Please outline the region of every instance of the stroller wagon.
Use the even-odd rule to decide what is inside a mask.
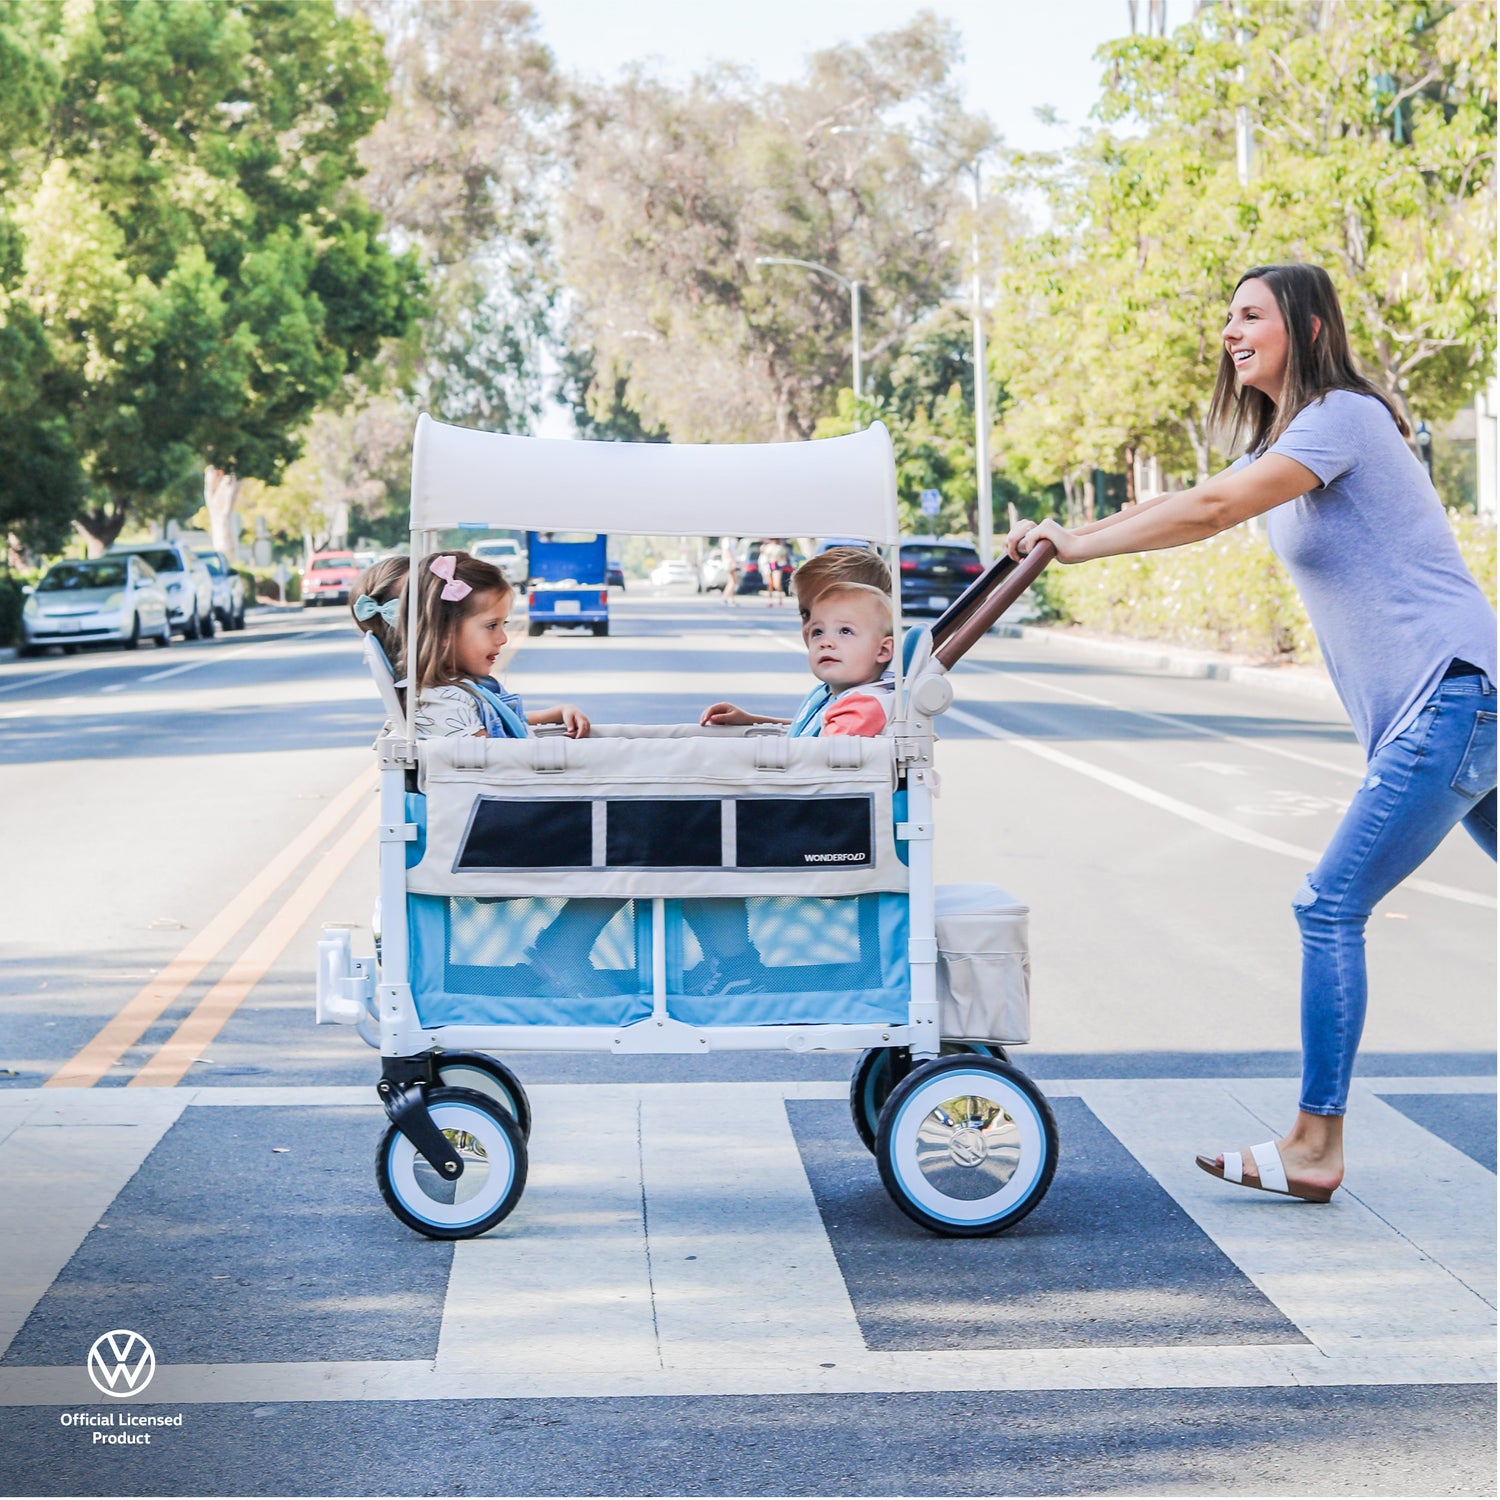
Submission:
[[[1058,1158],[1056,1126],[1044,1096],[1004,1053],[1030,1036],[1025,907],[995,885],[934,886],[934,720],[953,700],[947,671],[1040,572],[1051,550],[1042,548],[1018,566],[1002,558],[931,627],[907,631],[896,663],[891,723],[882,737],[789,737],[771,726],[595,725],[590,738],[417,739],[374,639],[365,643],[390,719],[380,738],[379,927],[376,959],[352,958],[347,929],[327,929],[319,945],[317,1020],[353,1024],[383,1055],[379,1093],[390,1120],[376,1155],[379,1189],[398,1219],[436,1239],[481,1235],[512,1212],[525,1186],[530,1110],[520,1081],[493,1053],[545,1050],[701,1054],[717,1049],[862,1049],[849,1092],[854,1124],[895,1203],[916,1222],[944,1235],[989,1235],[1019,1221],[1046,1195]],[[564,442],[480,433],[423,418],[417,424],[412,483],[412,567],[435,546],[437,529],[516,527],[655,534],[819,534],[861,538],[899,562],[895,475],[889,436],[879,423],[853,436],[805,443],[705,447]],[[413,656],[417,620],[414,588],[406,636]]]

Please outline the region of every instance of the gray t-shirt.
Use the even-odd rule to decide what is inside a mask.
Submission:
[[[1495,681],[1497,664],[1496,614],[1465,565],[1438,497],[1423,466],[1407,446],[1385,406],[1372,396],[1336,389],[1302,410],[1268,451],[1294,459],[1318,477],[1321,487],[1273,509],[1266,516],[1269,543],[1287,568],[1305,604],[1330,675],[1368,757],[1407,729],[1455,657],[1471,662]],[[1248,454],[1233,467],[1250,463]]]

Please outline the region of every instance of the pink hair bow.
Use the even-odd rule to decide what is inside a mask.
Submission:
[[[432,574],[446,581],[441,593],[441,600],[455,602],[463,599],[472,591],[471,586],[455,578],[456,558],[451,555],[443,555],[433,559],[430,565]]]

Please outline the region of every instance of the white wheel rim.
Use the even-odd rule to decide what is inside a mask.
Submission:
[[[503,1201],[515,1176],[516,1164],[510,1140],[501,1126],[486,1110],[453,1100],[431,1105],[430,1115],[464,1159],[465,1171],[457,1182],[443,1183],[404,1134],[397,1133],[388,1149],[388,1172],[392,1187],[403,1206],[425,1222],[458,1229],[481,1221]],[[453,1201],[444,1201],[428,1188],[452,1193]]]
[[[1026,1200],[1041,1177],[1046,1158],[1046,1137],[1040,1113],[1027,1094],[999,1075],[986,1069],[950,1069],[918,1086],[902,1104],[890,1137],[890,1159],[897,1179],[910,1201],[934,1218],[957,1225],[974,1225],[998,1219]],[[961,1101],[978,1101],[978,1115],[969,1102],[949,1110]],[[975,1193],[957,1196],[965,1185]]]

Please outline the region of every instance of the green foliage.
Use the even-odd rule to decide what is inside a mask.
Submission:
[[[1041,574],[1034,591],[1045,618],[1098,631],[1280,661],[1315,663],[1321,658],[1304,608],[1291,580],[1263,537],[1239,527],[1192,547],[1114,557],[1069,567],[1053,565]],[[1448,512],[1464,559],[1493,605],[1496,599],[1496,530],[1473,515]]]
[[[35,583],[40,576],[40,571],[11,571],[0,568],[0,648],[13,645],[19,640],[22,612],[25,601],[24,586]]]
[[[807,438],[851,382],[851,295],[842,281],[796,266],[758,264],[763,256],[811,261],[862,287],[863,348],[873,369],[950,290],[959,271],[953,226],[957,169],[988,141],[983,123],[963,115],[956,102],[957,37],[951,27],[925,11],[906,27],[811,56],[802,79],[765,86],[743,72],[721,67],[678,88],[637,69],[616,87],[584,94],[578,113],[573,181],[563,203],[561,248],[569,285],[577,292],[572,341],[594,353],[604,390],[587,401],[592,412],[629,408],[647,430],[665,429],[677,442]]]
[[[129,5],[77,3],[53,7],[50,29],[0,32],[0,68],[24,78],[19,104],[0,107],[0,135],[12,141],[3,207],[23,237],[22,271],[3,313],[7,330],[39,326],[48,348],[34,418],[53,435],[49,451],[62,510],[70,448],[77,458],[79,522],[99,546],[114,540],[130,516],[143,520],[193,509],[191,474],[207,463],[233,474],[274,479],[299,450],[301,428],[315,409],[411,319],[415,261],[393,255],[378,240],[379,222],[349,185],[359,172],[354,148],[385,108],[380,47],[362,21],[339,17],[331,0],[133,0]],[[5,353],[0,348],[0,389],[8,386]]]
[[[1379,384],[1414,416],[1440,425],[1483,384],[1495,350],[1495,3],[1483,0],[1434,8],[1423,0],[1349,0],[1312,6],[1297,0],[1241,0],[1202,7],[1169,38],[1136,35],[1102,49],[1107,69],[1098,130],[1074,157],[1020,160],[1016,180],[1048,195],[1048,229],[1015,244],[996,315],[994,362],[1013,399],[1000,439],[1008,471],[1020,480],[1043,484],[1096,465],[1117,470],[1127,449],[1141,448],[1160,457],[1170,472],[1206,476],[1216,462],[1204,416],[1219,356],[1218,333],[1234,282],[1251,264],[1296,259],[1324,264],[1339,288],[1353,344]],[[1236,172],[1236,114],[1243,106],[1253,129],[1254,167],[1246,185]]]

